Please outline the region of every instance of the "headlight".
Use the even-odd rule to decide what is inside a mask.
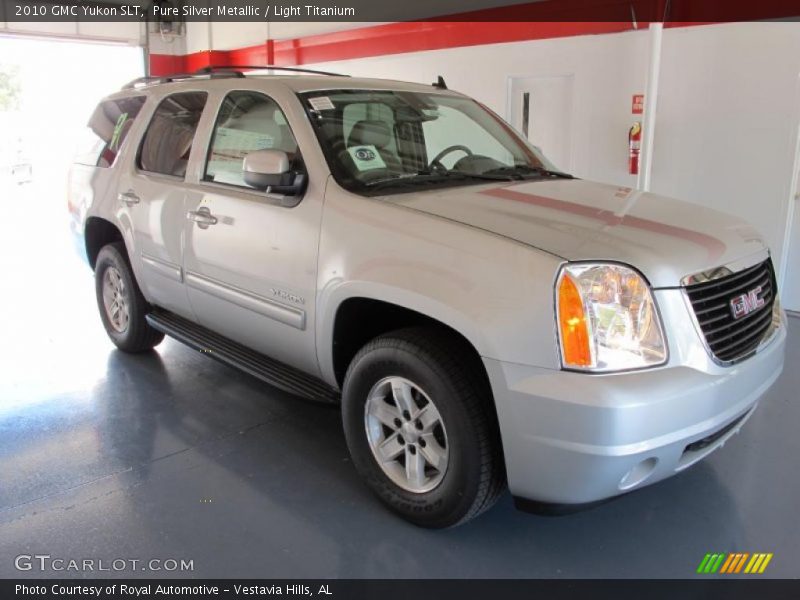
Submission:
[[[634,269],[616,264],[576,263],[563,266],[556,283],[556,305],[562,365],[566,368],[600,372],[641,368],[664,364],[667,358],[667,349],[659,316],[647,282]]]

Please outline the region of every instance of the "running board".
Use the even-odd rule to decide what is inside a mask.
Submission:
[[[322,381],[297,369],[293,368],[220,335],[202,326],[162,309],[156,309],[145,317],[151,327],[221,362],[241,370],[275,387],[295,395],[320,402],[337,404],[341,401],[339,391]]]

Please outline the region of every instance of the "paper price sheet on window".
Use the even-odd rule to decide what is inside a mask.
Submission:
[[[243,185],[243,159],[249,152],[274,148],[274,136],[265,133],[221,127],[216,130],[211,154],[209,161],[207,172],[217,182]]]

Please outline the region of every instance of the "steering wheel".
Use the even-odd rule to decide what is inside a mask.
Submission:
[[[463,145],[453,145],[444,149],[435,156],[431,161],[429,166],[435,170],[448,170],[441,162],[442,159],[449,154],[456,151],[462,151],[468,156],[472,156],[473,152],[467,147]]]

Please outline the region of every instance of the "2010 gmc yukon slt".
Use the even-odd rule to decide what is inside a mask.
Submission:
[[[721,446],[741,428],[782,369],[786,329],[768,249],[754,229],[732,216],[653,194],[580,180],[561,172],[497,115],[439,82],[435,86],[314,74],[246,77],[234,70],[208,70],[205,74],[138,81],[100,102],[71,174],[69,200],[73,228],[95,273],[99,314],[111,340],[124,352],[148,351],[169,335],[294,394],[341,404],[344,429],[355,467],[385,505],[422,527],[445,527],[464,522],[490,507],[507,484],[515,498],[541,508],[588,504],[645,486],[682,471]]]

